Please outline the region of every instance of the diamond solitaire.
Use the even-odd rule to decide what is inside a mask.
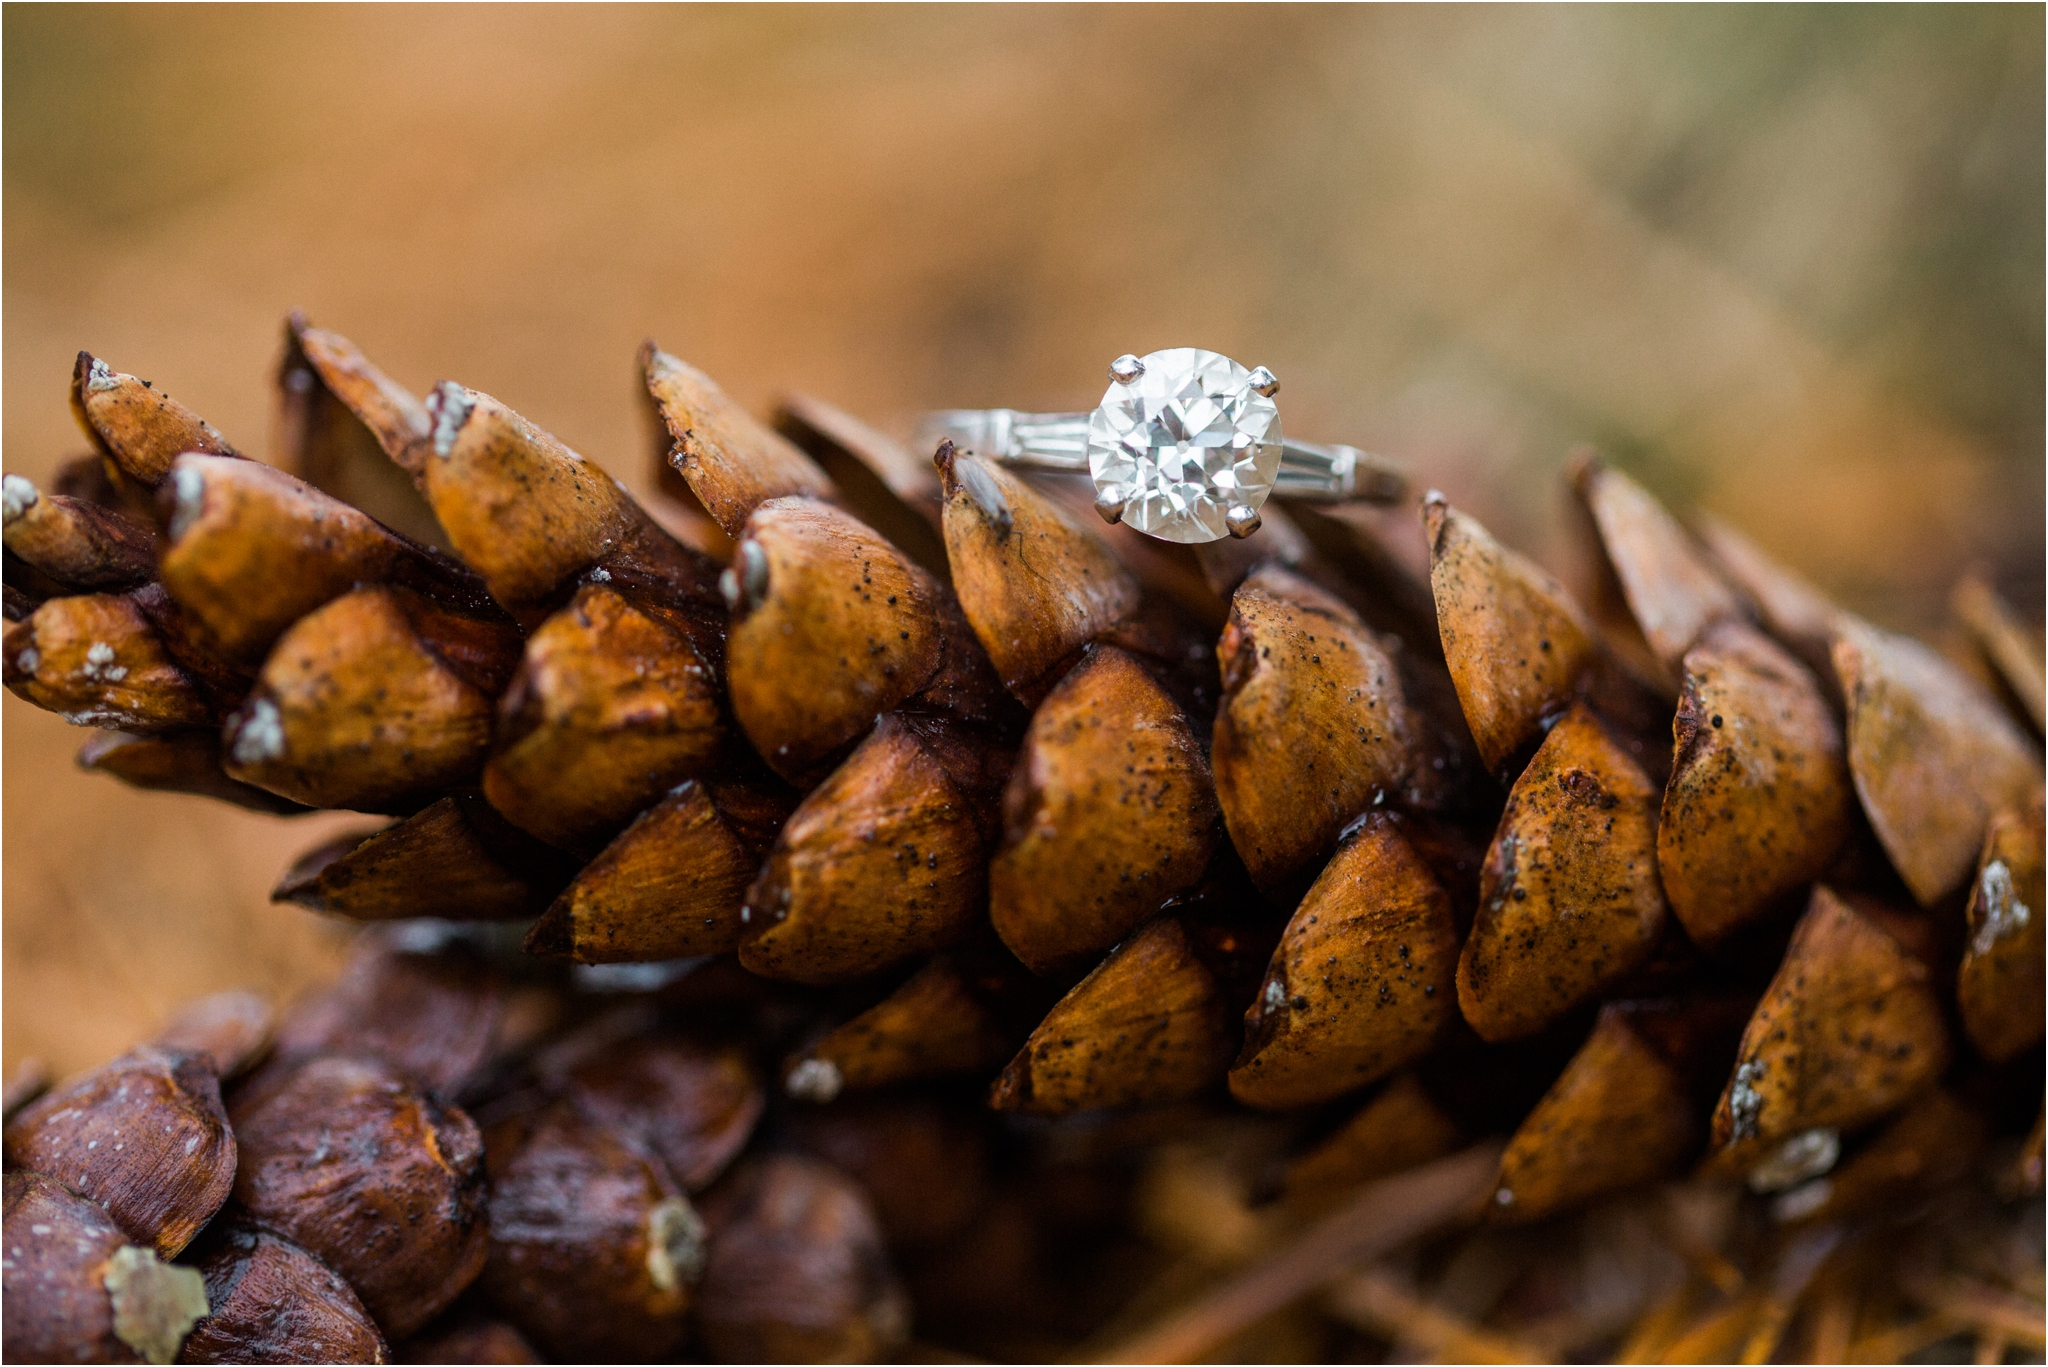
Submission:
[[[919,424],[917,442],[929,451],[945,440],[967,455],[1037,470],[1090,475],[1096,491],[1095,508],[1107,520],[1162,540],[1201,543],[1256,533],[1268,495],[1315,503],[1359,499],[1390,503],[1405,496],[1407,474],[1398,464],[1349,446],[1284,439],[1274,398],[1281,385],[1264,366],[1249,370],[1217,352],[1196,348],[1171,348],[1110,363],[1111,386],[1093,413],[1034,413],[1008,409],[960,409],[929,412]]]
[[[1281,425],[1274,398],[1279,386],[1263,368],[1253,371],[1211,350],[1181,347],[1121,358],[1110,367],[1113,381],[1088,423],[1087,460],[1098,494],[1098,508],[1142,532],[1173,542],[1200,543],[1249,532],[1274,484],[1282,457]]]

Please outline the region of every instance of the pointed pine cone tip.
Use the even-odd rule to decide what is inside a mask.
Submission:
[[[1003,489],[988,473],[978,458],[958,450],[951,439],[944,439],[934,454],[934,464],[941,476],[941,495],[949,505],[958,493],[965,492],[975,509],[999,539],[1008,536],[1013,526],[1012,510]]]
[[[304,339],[311,326],[305,311],[297,306],[287,310],[284,325],[284,343],[279,365],[278,382],[288,387],[294,383],[291,377],[297,372],[307,369],[314,369],[315,375],[296,382],[303,384],[318,377],[318,368],[307,354]]]
[[[523,1116],[493,1129],[488,1141],[494,1155],[490,1203],[498,1218],[491,1231],[492,1255],[483,1281],[493,1302],[521,1307],[523,1325],[550,1357],[611,1361],[658,1361],[671,1357],[682,1344],[694,1281],[703,1268],[705,1228],[656,1155],[612,1128],[587,1119],[571,1101],[557,1101],[536,1115]],[[583,1217],[564,1224],[557,1213],[565,1203]],[[594,1303],[607,1307],[600,1323],[592,1323],[588,1309]]]
[[[964,728],[947,730],[940,745],[930,745],[899,713],[885,715],[865,740],[791,815],[745,898],[746,937],[738,947],[742,965],[759,976],[816,984],[847,981],[955,943],[970,934],[986,907],[987,851],[978,816],[949,774],[954,758],[970,763],[985,757],[992,745]]]
[[[237,1144],[230,1128],[213,1059],[205,1054],[141,1045],[68,1082],[14,1116],[4,1132],[7,1165],[43,1172],[104,1206],[129,1237],[167,1258],[177,1256],[226,1200],[237,1169]]]
[[[1229,1076],[1230,1093],[1240,1101],[1260,1108],[1283,1109],[1317,1104],[1370,1084],[1429,1051],[1456,1014],[1457,934],[1450,897],[1392,819],[1380,813],[1369,816],[1338,850],[1291,917],[1271,958],[1259,996],[1245,1013],[1244,1047]]]
[[[1051,500],[997,464],[955,451],[945,469],[943,532],[955,590],[962,610],[1006,686],[1019,699],[1033,704],[1050,688],[1076,651],[1133,615],[1141,605],[1141,587],[1100,538],[1075,522]]]
[[[1999,808],[2028,802],[2042,786],[2040,749],[1994,699],[1952,663],[1917,640],[1887,632],[1844,612],[1837,619],[1832,659],[1847,702],[1847,758],[1858,796],[1887,854],[1920,905],[1931,906],[1963,883],[1972,868],[1991,817]]]
[[[1562,585],[1532,561],[1498,542],[1485,527],[1435,495],[1423,508],[1431,543],[1430,584],[1439,636],[1459,704],[1486,766],[1504,780],[1510,780],[1517,761],[1541,739],[1544,722],[1568,704],[1597,662],[1598,650],[1592,625]]]
[[[987,1105],[993,1110],[1000,1112],[1012,1112],[1024,1110],[1030,1099],[1028,1070],[1020,1059],[1012,1058],[991,1085],[987,1097]]]
[[[1994,589],[1983,566],[1974,566],[1958,580],[1950,596],[1950,611],[1965,627],[2000,681],[2038,734],[2044,729],[2044,692],[2048,690],[2041,650],[2006,601]]]
[[[568,917],[573,955],[582,962],[653,961],[726,953],[737,947],[745,926],[740,917],[745,895],[762,862],[762,854],[793,805],[793,796],[778,786],[747,782],[717,785],[716,791],[697,781],[683,782],[636,818],[573,878],[549,913]]]
[[[122,512],[57,492],[46,494],[25,478],[11,473],[0,480],[0,514],[4,514],[5,549],[55,583],[74,591],[119,591],[138,587],[157,577],[159,539],[155,528]]]
[[[1674,677],[1682,656],[1716,622],[1745,617],[1744,608],[1726,582],[1712,568],[1683,526],[1641,483],[1590,457],[1571,466],[1571,480],[1593,523],[1601,551],[1619,583],[1628,609],[1661,668]]]
[[[1005,797],[1005,834],[990,869],[989,917],[998,934],[1016,956],[1041,974],[1107,950],[1167,901],[1200,880],[1216,843],[1219,814],[1209,767],[1191,718],[1133,657],[1116,647],[1098,646],[1063,677],[1033,715]]]
[[[567,894],[554,901],[531,926],[522,943],[523,952],[538,958],[565,962],[575,960],[574,922]]]
[[[138,743],[153,739],[113,729],[98,729],[84,741],[75,756],[75,765],[84,770],[111,772],[123,777],[112,759],[119,752]]]
[[[1013,1053],[1017,1040],[976,991],[954,957],[944,954],[926,963],[879,1003],[823,1035],[792,1061],[786,1084],[791,1094],[809,1100],[829,1100],[842,1089],[868,1089],[894,1083],[981,1072],[1001,1066]]]
[[[247,699],[227,721],[225,766],[232,776],[309,805],[381,811],[471,783],[487,757],[496,698],[519,659],[519,638],[509,623],[445,613],[404,590],[386,587],[352,591],[294,622],[273,647]]]
[[[480,1135],[466,1113],[426,1092],[398,1066],[372,1057],[321,1057],[285,1070],[273,1085],[238,1097],[233,1118],[244,1161],[235,1195],[255,1220],[296,1240],[350,1283],[374,1318],[399,1339],[418,1331],[473,1282],[487,1255],[487,1186]],[[350,1233],[373,1219],[385,1236],[369,1243]]]
[[[302,814],[310,809],[229,778],[220,766],[220,734],[210,731],[147,735],[109,729],[96,730],[81,746],[75,760],[81,769],[106,775],[139,789],[204,796],[260,812],[283,815]]]
[[[157,566],[166,590],[203,630],[207,641],[227,658],[254,663],[292,622],[358,584],[388,581],[407,584],[443,601],[485,612],[496,612],[481,581],[450,560],[403,537],[351,505],[282,470],[252,461],[189,453],[178,457],[158,498],[167,511],[167,537]]]
[[[483,580],[496,600],[530,626],[560,603],[571,581],[592,567],[647,558],[644,567],[658,574],[686,568],[670,564],[668,552],[682,553],[607,472],[500,400],[452,382],[442,382],[427,402],[434,419],[431,456],[426,462],[422,488],[453,549]]]
[[[644,608],[605,584],[587,584],[527,636],[520,668],[498,704],[493,753],[482,782],[492,805],[518,826],[561,848],[584,849],[602,842],[681,782],[715,767],[729,732],[715,666],[669,613],[649,602]]]
[[[302,311],[294,310],[287,319],[283,379],[288,386],[295,362],[309,367],[317,381],[367,429],[390,459],[417,482],[420,477],[425,446],[433,431],[433,420],[427,404],[372,363],[352,340],[337,332],[312,326]]]
[[[770,498],[802,494],[829,502],[838,494],[831,480],[797,445],[753,416],[704,373],[648,341],[641,349],[641,365],[646,386],[674,443],[668,461],[725,533],[736,538],[751,511]]]
[[[1129,1103],[1191,1100],[1211,1088],[1227,1074],[1233,1033],[1218,982],[1193,949],[1188,933],[1178,918],[1166,914],[1135,931],[1051,1009],[1001,1075],[991,1091],[991,1106],[1053,1116]]]
[[[1216,648],[1224,690],[1212,733],[1211,758],[1217,795],[1230,836],[1255,882],[1268,890],[1287,886],[1329,851],[1352,820],[1379,805],[1401,799],[1421,757],[1417,728],[1393,660],[1379,639],[1348,606],[1296,574],[1269,563],[1249,576],[1233,595],[1229,622]]]
[[[208,1313],[185,1343],[184,1362],[297,1359],[302,1361],[382,1363],[390,1360],[390,1348],[353,1291],[336,1273],[296,1243],[230,1212],[211,1226],[186,1259],[206,1280],[210,1301]],[[434,1361],[464,1361],[448,1355]],[[291,1313],[279,1314],[280,1306],[291,1306]]]
[[[132,593],[78,595],[49,599],[26,620],[9,626],[0,649],[6,686],[25,700],[81,725],[114,725],[129,730],[157,732],[212,724],[220,718],[215,700],[173,657]]]
[[[1817,886],[1783,959],[1744,1031],[1734,1071],[1713,1113],[1714,1165],[1722,1170],[1746,1170],[1769,1156],[1776,1145],[1815,1127],[1853,1128],[1887,1113],[1940,1073],[1950,1054],[1943,1010],[1925,967],[1877,917],[1826,886]],[[1859,1022],[1853,1033],[1839,1027],[1846,1019]]]
[[[1609,467],[1592,446],[1582,444],[1572,449],[1567,455],[1564,467],[1564,473],[1570,487],[1584,498],[1592,485]]]
[[[1457,965],[1459,1008],[1480,1038],[1497,1043],[1532,1035],[1609,991],[1650,959],[1663,935],[1668,909],[1655,862],[1655,831],[1659,794],[1642,770],[1583,703],[1577,703],[1556,723],[1512,789],[1483,866],[1479,909]]]
[[[1992,820],[1972,884],[1966,911],[1967,937],[1957,983],[1958,1005],[1965,1029],[1981,1054],[1994,1062],[2010,1059],[2042,1038],[2045,995],[2042,906],[2048,905],[2048,876],[2044,876],[2044,810],[2038,793],[2024,808],[2003,810]]]
[[[308,851],[292,868],[273,896],[358,921],[387,921],[416,916],[423,906],[450,920],[479,921],[523,920],[539,911],[550,889],[565,873],[562,856],[506,829],[490,839],[479,830],[478,823],[501,826],[479,799],[441,797],[386,828],[349,831]]]
[[[1601,1011],[1592,1032],[1561,1075],[1513,1135],[1503,1153],[1488,1217],[1493,1223],[1522,1224],[1540,1220],[1609,1192],[1676,1174],[1696,1143],[1698,1126],[1683,1077],[1634,1031],[1625,1013],[1611,1005]]]
[[[1423,493],[1420,503],[1420,512],[1426,533],[1434,549],[1451,510],[1447,497],[1439,490],[1432,488]]]
[[[69,390],[69,398],[75,419],[97,453],[111,461],[113,452],[87,406],[87,397],[97,376],[101,374],[111,375],[111,371],[89,351],[82,350],[77,353]]]
[[[881,536],[850,515],[808,497],[778,497],[758,505],[746,520],[729,583],[736,591],[727,640],[728,689],[734,714],[754,747],[777,772],[792,778],[807,777],[846,753],[880,714],[907,701],[930,681],[943,661],[938,585]]]
[[[1840,725],[1814,676],[1768,637],[1744,623],[1725,622],[1711,629],[1684,657],[1680,704],[1674,723],[1674,767],[1665,791],[1657,832],[1658,865],[1671,909],[1696,944],[1711,945],[1764,916],[1826,872],[1851,832],[1853,797]]]
[[[322,891],[322,876],[329,866],[358,848],[375,831],[359,831],[345,834],[323,843],[302,855],[285,870],[269,894],[270,902],[297,905],[315,911],[328,911],[328,902]]]
[[[75,368],[72,390],[74,411],[97,447],[130,482],[152,490],[164,480],[176,455],[190,451],[230,456],[240,454],[204,419],[146,381],[114,369],[90,353],[81,351]]]

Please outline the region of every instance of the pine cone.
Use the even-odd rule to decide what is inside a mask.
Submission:
[[[1981,581],[1958,590],[1969,665],[1850,616],[1718,523],[1687,528],[1623,473],[1580,455],[1567,472],[1596,580],[1586,603],[1433,491],[1421,503],[1429,563],[1409,564],[1370,520],[1268,506],[1258,538],[1189,549],[1094,525],[1075,486],[942,446],[928,463],[827,404],[794,398],[765,426],[652,342],[641,350],[661,491],[645,500],[495,398],[446,382],[418,400],[342,338],[291,317],[279,377],[281,449],[259,464],[166,395],[81,353],[71,399],[93,448],[46,490],[6,475],[7,686],[99,733],[79,759],[130,783],[283,813],[342,807],[391,820],[313,848],[282,875],[275,900],[367,923],[345,975],[279,1019],[245,993],[199,1002],[154,1040],[41,1098],[32,1076],[7,1091],[6,1355],[201,1361],[795,1360],[1332,1355],[1361,1349],[1509,1360],[1875,1354],[1926,1327],[2039,1350],[2039,1263],[2009,1202],[2040,1190],[2043,858],[2040,655]]]

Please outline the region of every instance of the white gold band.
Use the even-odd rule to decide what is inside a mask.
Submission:
[[[1015,466],[1087,474],[1090,413],[1029,413],[1011,409],[941,410],[926,414],[919,424],[916,441],[919,449],[934,449],[941,440],[950,439],[963,450]],[[1345,445],[1309,443],[1282,437],[1282,457],[1272,492],[1282,498],[1332,502],[1357,499],[1391,503],[1403,497],[1407,488],[1407,471],[1394,461]]]

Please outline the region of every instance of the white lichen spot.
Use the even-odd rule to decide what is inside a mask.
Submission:
[[[820,1104],[829,1103],[839,1095],[843,1086],[843,1077],[839,1068],[832,1061],[814,1058],[803,1060],[792,1069],[785,1082],[785,1090],[793,1099]]]
[[[1986,864],[1980,877],[1978,892],[1979,921],[1971,945],[1973,954],[1981,955],[1990,952],[2000,941],[2023,930],[2030,920],[2031,909],[2018,897],[2008,864],[1995,859]]]
[[[1785,1190],[1831,1170],[1840,1155],[1840,1137],[1837,1130],[1827,1127],[1817,1127],[1789,1137],[1752,1169],[1747,1176],[1749,1188],[1759,1195]]]
[[[169,537],[174,541],[184,536],[204,510],[206,479],[201,470],[181,464],[172,471],[174,506],[168,526]]]
[[[450,454],[462,428],[466,423],[474,407],[474,400],[461,386],[451,382],[443,382],[429,399],[428,406],[435,419],[432,437],[435,454],[445,458]]]
[[[88,647],[84,662],[78,672],[81,677],[89,682],[114,683],[124,679],[129,670],[124,666],[115,665],[116,654],[111,646],[104,642],[94,642]]]
[[[1285,985],[1276,977],[1268,980],[1262,995],[1262,1002],[1265,1012],[1270,1013],[1285,1008],[1288,999]]]
[[[40,664],[40,653],[34,646],[29,646],[20,651],[16,658],[16,667],[25,674],[34,676]]]
[[[612,578],[608,570],[602,567],[596,567],[590,571],[589,578],[592,583],[610,583]]]
[[[108,1261],[103,1283],[112,1306],[114,1332],[119,1339],[150,1364],[174,1362],[191,1326],[210,1312],[203,1275],[196,1269],[164,1264],[148,1249],[131,1245],[118,1249]]]
[[[1729,1090],[1729,1106],[1733,1139],[1742,1140],[1754,1137],[1757,1129],[1757,1119],[1763,1105],[1763,1097],[1755,1086],[1764,1076],[1767,1066],[1761,1061],[1748,1061],[1737,1066]]]
[[[89,366],[86,383],[87,392],[105,392],[118,388],[119,380],[103,360],[94,357]]]
[[[231,753],[235,763],[251,765],[281,758],[285,750],[285,742],[280,711],[274,702],[266,698],[258,698],[243,716],[234,738]]]
[[[4,524],[10,526],[38,502],[39,494],[35,485],[27,479],[17,475],[9,474],[0,479],[0,515],[4,515]]]
[[[701,1276],[706,1262],[708,1231],[702,1218],[686,1200],[676,1197],[662,1200],[650,1209],[647,1222],[648,1248],[646,1263],[650,1279],[657,1288],[665,1292],[674,1292],[683,1284],[695,1282]]]

